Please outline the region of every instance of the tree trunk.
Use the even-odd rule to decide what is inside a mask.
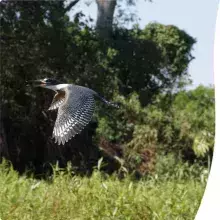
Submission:
[[[0,161],[1,163],[2,157],[4,157],[8,159],[9,159],[8,147],[7,145],[6,138],[6,134],[5,132],[3,118],[1,108],[0,110]]]
[[[112,32],[113,17],[117,0],[96,0],[98,8],[98,13],[96,27],[98,33],[100,37],[107,38],[109,38]]]

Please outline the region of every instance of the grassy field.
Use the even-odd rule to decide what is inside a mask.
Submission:
[[[59,175],[55,175],[52,181],[38,180],[25,176],[19,176],[13,169],[7,170],[4,165],[0,165],[0,219],[4,220],[8,219],[13,220],[21,219],[22,220],[29,220],[33,219],[40,220],[53,220],[57,219],[61,220],[88,219],[120,219],[124,220],[129,219],[160,219],[164,220],[179,219],[194,219],[204,191],[205,183],[195,179],[161,180],[157,177],[146,180],[136,181],[132,181],[130,177],[120,180],[115,176],[105,177],[98,171],[95,171],[91,177],[81,177],[77,176],[73,177],[65,173],[59,172]]]

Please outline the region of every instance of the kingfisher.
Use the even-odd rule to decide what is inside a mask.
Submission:
[[[81,132],[91,120],[95,107],[95,97],[96,97],[106,104],[118,108],[120,107],[116,104],[108,101],[103,97],[93,90],[82,86],[70,84],[63,84],[55,79],[49,78],[37,80],[28,81],[36,84],[33,85],[36,87],[40,87],[48,89],[55,91],[55,95],[54,96],[51,104],[48,110],[57,110],[58,108],[57,116],[53,130],[52,138],[55,138],[55,143],[61,144],[63,145],[71,139],[77,134],[80,134]]]

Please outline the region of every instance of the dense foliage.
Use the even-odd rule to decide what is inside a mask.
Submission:
[[[31,167],[45,167],[45,163],[59,161],[64,167],[69,159],[75,166],[83,170],[91,169],[101,156],[114,158],[117,169],[122,163],[131,173],[135,170],[142,174],[154,171],[158,155],[174,154],[176,158],[180,158],[194,162],[196,158],[204,162],[210,157],[213,146],[214,128],[214,111],[213,88],[200,87],[192,91],[178,91],[189,79],[187,68],[193,58],[191,53],[195,40],[185,32],[174,26],[155,23],[148,24],[142,31],[137,25],[130,30],[123,28],[115,27],[110,39],[106,40],[98,37],[95,31],[90,27],[86,19],[82,22],[83,13],[77,13],[72,21],[66,14],[68,10],[63,1],[37,1],[33,2],[4,0],[0,2],[1,6],[1,81],[0,89],[1,95],[0,109],[2,113],[1,118],[4,124],[8,148],[8,157],[15,167],[24,171],[26,166]],[[120,103],[121,108],[117,110],[98,105],[95,119],[98,121],[97,135],[94,137],[96,145],[91,141],[94,135],[95,125],[91,124],[82,135],[78,136],[61,149],[56,146],[51,138],[52,128],[56,113],[46,112],[52,97],[51,92],[34,89],[25,85],[27,80],[41,78],[46,76],[57,78],[63,81],[90,87],[103,95]]]
[[[125,156],[129,166],[132,166],[132,170],[137,165],[141,170],[147,159],[147,166],[143,171],[151,171],[156,161],[157,156],[171,153],[175,155],[177,161],[181,159],[193,162],[197,161],[210,163],[214,142],[214,124],[215,120],[214,105],[214,89],[210,87],[199,86],[194,90],[187,91],[183,90],[175,94],[170,95],[164,94],[159,94],[154,100],[154,102],[146,107],[141,107],[137,94],[133,94],[126,99],[122,96],[117,96],[116,100],[123,104],[122,108],[113,112],[109,115],[101,117],[97,131],[100,138],[105,138],[114,142],[119,143],[124,146]]]
[[[91,28],[89,21],[81,12],[75,14],[72,20],[66,14],[79,1],[17,1],[1,0],[0,5],[1,56],[0,113],[0,173],[0,219],[193,219],[199,206],[209,171],[214,141],[215,114],[214,109],[214,88],[210,87],[200,86],[192,90],[185,90],[184,86],[190,82],[188,66],[193,58],[192,51],[195,39],[176,26],[151,23],[141,30],[137,24],[129,30],[115,22],[107,39],[103,39],[96,29]],[[80,135],[77,135],[63,147],[57,146],[51,138],[56,113],[47,111],[53,96],[52,92],[26,86],[26,81],[45,77],[53,77],[61,81],[89,87],[118,103],[119,109],[111,108],[98,103],[93,119]],[[135,6],[135,1],[131,0],[121,1],[117,0],[119,8],[123,1]],[[4,156],[12,165],[1,160]],[[120,7],[118,20],[121,13],[127,16]],[[104,1],[96,1],[104,5]],[[17,171],[24,174],[19,176]]]

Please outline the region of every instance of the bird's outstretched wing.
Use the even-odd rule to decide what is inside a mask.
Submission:
[[[87,88],[79,86],[74,86],[70,85],[69,87],[65,89],[65,99],[63,103],[59,106],[58,113],[53,132],[53,137],[55,138],[55,142],[58,142],[58,145],[63,144],[73,137],[77,134],[79,134],[82,130],[90,121],[92,117],[94,111],[95,105],[95,103],[93,91]]]
[[[65,91],[59,90],[55,95],[50,106],[48,110],[54,110],[60,107],[62,103],[63,104],[65,100]]]

